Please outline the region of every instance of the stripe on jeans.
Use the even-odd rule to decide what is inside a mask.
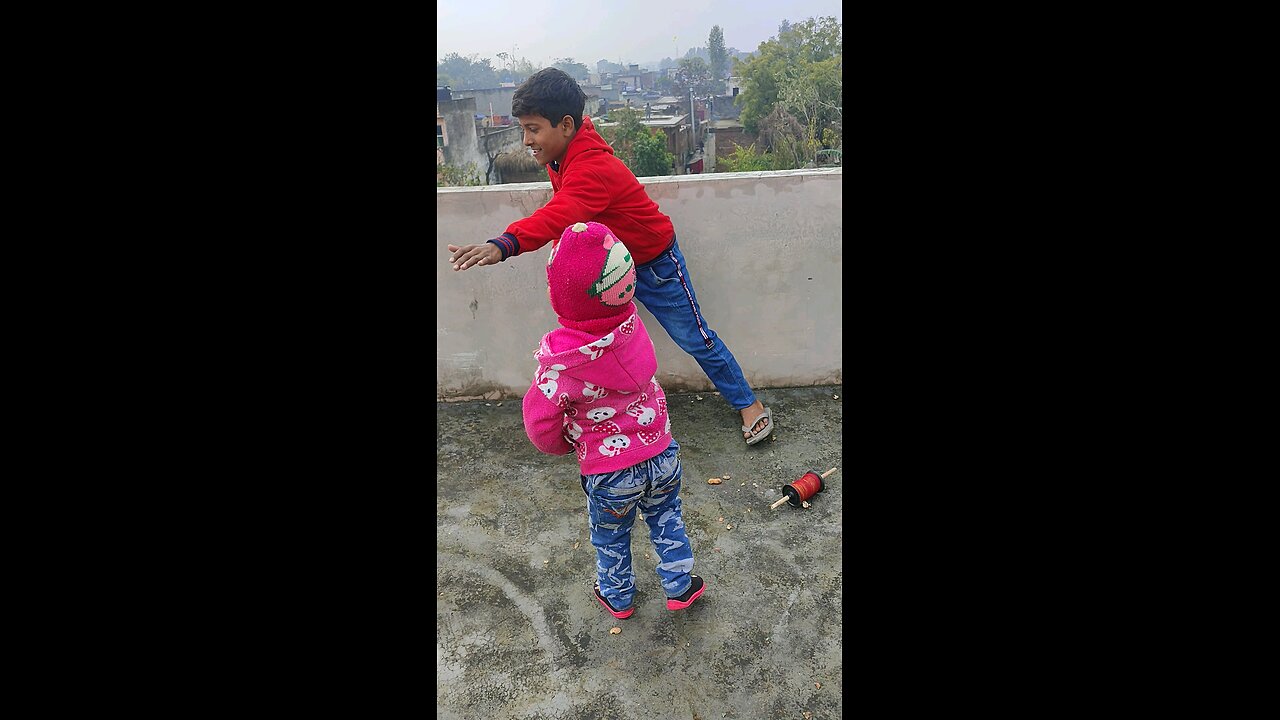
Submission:
[[[697,326],[707,348],[712,348],[714,344],[705,330],[702,320],[697,311],[697,308],[687,283],[680,269],[678,260],[671,249],[666,252],[672,260],[694,316]]]

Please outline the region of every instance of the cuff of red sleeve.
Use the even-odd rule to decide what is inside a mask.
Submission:
[[[501,252],[503,261],[505,261],[508,257],[519,254],[519,245],[515,236],[509,233],[504,233],[498,237],[487,241],[498,246]]]

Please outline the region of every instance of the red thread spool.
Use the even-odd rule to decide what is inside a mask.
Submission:
[[[785,501],[795,507],[801,507],[803,503],[824,489],[824,478],[835,472],[836,468],[832,468],[820,476],[816,471],[809,471],[792,483],[786,485],[780,490],[785,496],[770,506],[773,510]]]

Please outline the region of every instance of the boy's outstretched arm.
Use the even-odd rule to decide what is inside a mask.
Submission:
[[[446,245],[451,254],[450,261],[455,271],[464,270],[472,266],[480,266],[496,264],[502,260],[502,253],[496,244],[489,242],[481,244],[475,244],[463,246]]]
[[[494,265],[512,256],[536,250],[560,235],[566,227],[575,223],[590,221],[606,208],[610,199],[608,187],[595,172],[587,171],[576,176],[556,193],[548,203],[528,217],[513,223],[498,237],[484,243],[464,246],[447,245],[454,271],[464,270],[470,267]]]

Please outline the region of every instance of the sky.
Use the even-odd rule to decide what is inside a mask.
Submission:
[[[783,18],[793,23],[813,17],[833,16],[843,23],[840,0],[791,0],[782,4],[773,0],[646,0],[595,3],[551,2],[533,3],[508,0],[437,0],[437,62],[450,53],[490,59],[496,69],[503,63],[495,57],[499,51],[525,58],[540,67],[551,64],[556,58],[569,57],[595,71],[598,59],[624,63],[655,63],[665,57],[680,58],[692,47],[706,47],[712,25],[721,26],[726,47],[748,52],[775,35]]]

